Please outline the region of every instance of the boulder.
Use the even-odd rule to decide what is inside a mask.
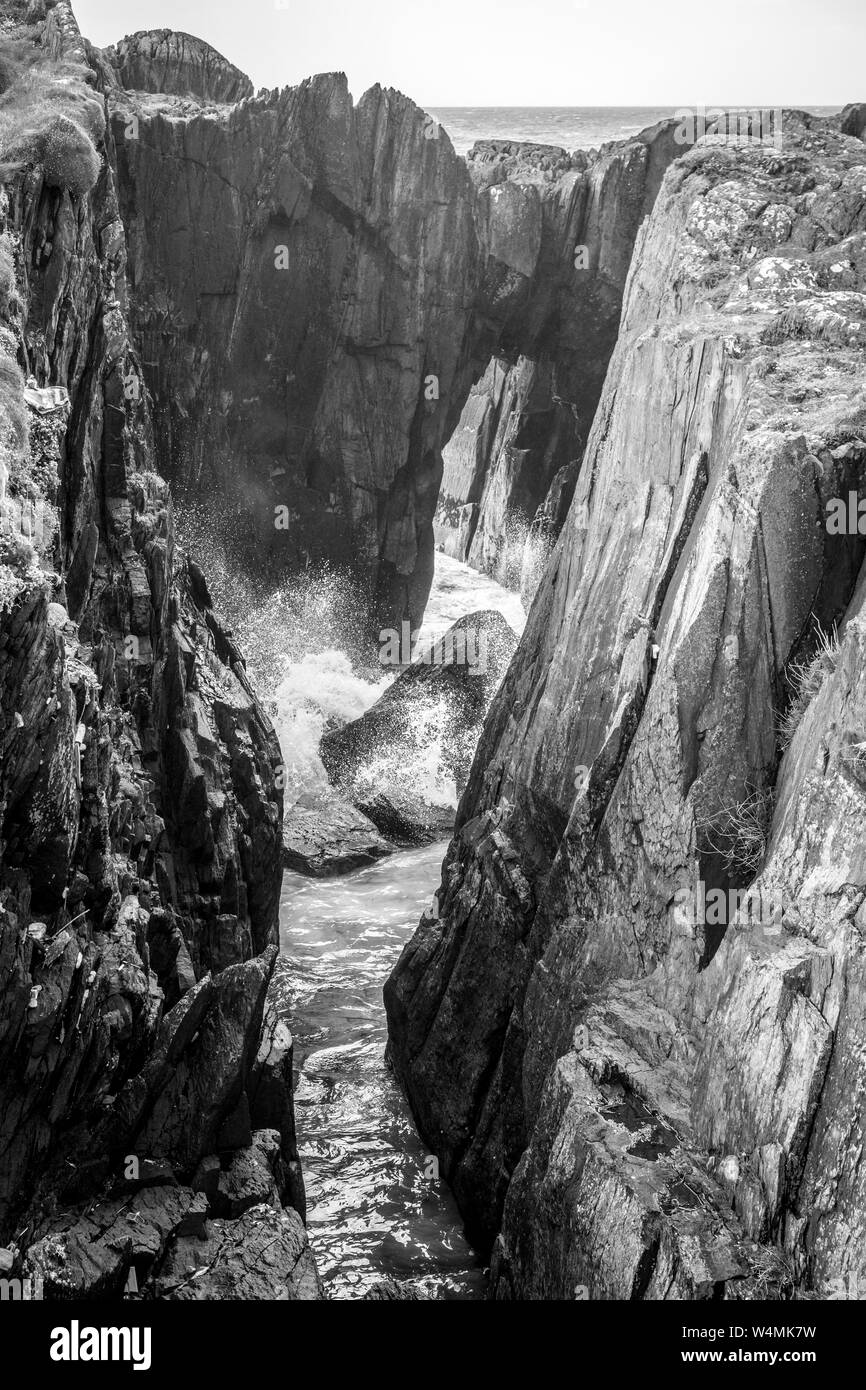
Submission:
[[[259,1045],[265,998],[276,954],[272,951],[265,957],[228,968],[215,978],[209,976],[189,990],[164,1018],[158,1046],[144,1068],[119,1094],[108,1122],[110,1134],[127,1133],[137,1153],[171,1163],[178,1171],[192,1175],[201,1159],[219,1148],[241,1148],[250,1142],[250,1113],[245,1089]]]
[[[335,795],[305,794],[285,812],[283,830],[283,860],[285,867],[314,878],[328,878],[348,873],[369,865],[392,853],[393,848],[379,832],[375,824],[357,809]]]
[[[375,1284],[363,1294],[363,1301],[424,1301],[427,1297],[411,1284],[388,1278]]]
[[[841,113],[841,129],[844,134],[851,135],[861,139],[866,138],[866,103],[854,103],[846,106]]]
[[[324,736],[319,748],[326,770],[341,794],[350,798],[387,838],[403,844],[423,843],[442,836],[453,823],[454,806],[465,782],[474,748],[486,711],[516,646],[516,637],[500,613],[490,610],[465,616],[403,670],[380,698],[362,717]]]

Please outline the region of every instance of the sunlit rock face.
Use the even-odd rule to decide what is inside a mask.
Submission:
[[[506,524],[529,530],[558,470],[569,465],[573,482],[615,338],[627,268],[638,227],[655,196],[664,167],[680,152],[672,122],[590,158],[541,147],[485,142],[464,162],[442,129],[402,93],[374,87],[354,105],[343,74],[318,75],[294,89],[248,96],[238,75],[205,46],[160,32],[135,36],[102,56],[117,77],[111,100],[123,215],[129,238],[131,314],[153,398],[157,453],[175,488],[213,499],[215,524],[233,531],[242,563],[281,575],[322,559],[354,573],[376,623],[420,625],[433,571],[433,526],[448,440],[464,438],[463,405],[495,356],[509,382],[506,393],[475,387],[488,398],[472,468],[454,464],[454,443],[437,520],[437,538],[451,553],[497,576],[508,570],[500,536]]]
[[[792,1288],[847,1296],[864,1279],[863,1060],[862,918],[866,879],[862,840],[864,536],[827,527],[833,501],[861,488],[866,457],[866,162],[861,141],[830,120],[788,115],[781,144],[703,142],[669,170],[651,215],[638,234],[618,338],[567,521],[536,597],[521,643],[486,723],[443,872],[437,911],[427,915],[386,986],[393,1062],[480,1244],[492,1251],[494,1295],[511,1298],[672,1298],[777,1296]]]

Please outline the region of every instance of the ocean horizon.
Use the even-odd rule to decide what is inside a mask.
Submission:
[[[490,106],[430,106],[424,108],[444,127],[458,154],[466,154],[478,140],[509,140],[559,146],[569,152],[597,148],[608,141],[629,139],[643,130],[686,109],[697,109],[681,104],[665,106],[581,106],[568,107]],[[809,106],[799,107],[816,115],[829,115],[841,110],[841,106]],[[747,106],[732,103],[728,109],[765,110],[774,108],[758,104]]]

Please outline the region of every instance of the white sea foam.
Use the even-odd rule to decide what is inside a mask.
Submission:
[[[394,678],[392,670],[371,678],[353,664],[352,653],[361,651],[361,621],[350,580],[326,567],[306,572],[269,593],[245,577],[216,537],[212,513],[181,505],[177,510],[180,541],[206,573],[216,608],[232,627],[247,660],[249,676],[273,719],[284,757],[286,805],[292,805],[303,795],[317,795],[327,790],[328,779],[318,751],[323,733],[360,717],[381,695]],[[371,758],[362,774],[361,789],[371,794],[390,788],[420,796],[432,806],[456,807],[457,791],[448,758],[443,755],[452,720],[445,702],[427,699],[413,710],[413,756],[398,767],[388,749]],[[434,579],[415,653],[420,654],[443,636],[453,623],[470,613],[487,609],[499,610],[516,634],[521,634],[526,620],[520,596],[457,560],[437,552]]]

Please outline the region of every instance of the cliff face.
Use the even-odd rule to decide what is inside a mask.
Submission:
[[[303,1207],[291,1115],[291,1062],[280,1122],[255,1113],[265,1055],[257,1059],[277,935],[282,807],[280,746],[246,679],[242,657],[212,611],[202,576],[175,547],[167,486],[157,474],[146,390],[127,320],[126,244],[117,201],[114,145],[95,68],[66,2],[31,7],[4,5],[4,40],[29,41],[43,83],[62,73],[63,90],[90,113],[95,182],[87,193],[78,189],[82,130],[56,163],[24,156],[1,192],[0,230],[10,269],[1,327],[3,411],[21,427],[4,437],[0,499],[0,1098],[0,1241],[28,1219],[34,1268],[52,1264],[37,1243],[60,1239],[47,1214],[54,1205],[104,1193],[130,1154],[138,1165],[168,1163],[188,1182],[202,1157],[250,1144],[250,1124],[275,1124],[287,1169],[282,1190]],[[179,1197],[153,1216],[159,1233],[143,1253],[130,1234],[106,1255],[92,1288],[123,1282],[131,1260],[149,1268],[193,1197]],[[88,1243],[72,1214],[63,1241]],[[306,1242],[297,1213],[288,1217],[300,1249]],[[72,1253],[68,1279],[89,1279]]]
[[[240,563],[280,576],[312,560],[327,560],[357,572],[364,593],[385,619],[420,621],[432,573],[432,518],[458,376],[477,256],[468,173],[445,138],[426,138],[425,115],[400,94],[373,88],[354,108],[343,75],[329,75],[231,107],[190,109],[189,101],[116,92],[113,101],[125,223],[129,230],[133,320],[154,399],[157,442],[176,486],[202,496],[242,539],[235,548]]]
[[[651,216],[639,233],[615,350],[566,525],[539,590],[521,644],[485,726],[437,898],[386,987],[393,1062],[479,1242],[491,1249],[497,1297],[616,1298],[773,1297],[790,1288],[845,1291],[864,1278],[863,1057],[863,744],[864,538],[827,528],[827,503],[862,487],[866,449],[863,353],[866,340],[866,159],[863,144],[833,124],[789,115],[781,147],[701,143],[668,173]]]
[[[253,95],[253,86],[249,79],[205,42],[189,34],[162,29],[126,38],[105,51],[105,58],[117,73],[122,86],[131,89],[191,98],[214,103],[237,102]]]
[[[468,155],[486,261],[479,297],[477,355],[485,343],[495,350],[483,375],[473,386],[454,434],[444,451],[444,471],[434,524],[437,546],[530,596],[564,519],[617,335],[625,284],[638,227],[653,205],[666,166],[685,151],[688,132],[669,120],[631,140],[571,156],[554,148],[497,141],[479,142]]]
[[[103,55],[118,79],[111,99],[124,221],[129,237],[132,320],[153,399],[158,452],[175,487],[207,500],[216,529],[230,532],[237,562],[280,578],[312,559],[352,570],[379,624],[420,623],[433,571],[434,522],[444,455],[474,381],[482,381],[467,409],[483,419],[459,427],[484,439],[451,448],[437,519],[437,538],[452,552],[494,572],[504,563],[495,536],[512,514],[531,522],[558,470],[571,463],[573,478],[616,335],[623,285],[637,229],[657,190],[662,169],[679,153],[672,122],[591,161],[538,147],[479,145],[468,168],[438,125],[400,93],[373,88],[354,107],[343,74],[317,76],[300,86],[227,105],[232,87],[214,56],[194,66],[185,36],[170,41],[162,32],[137,35]],[[493,355],[504,365],[484,372]]]

